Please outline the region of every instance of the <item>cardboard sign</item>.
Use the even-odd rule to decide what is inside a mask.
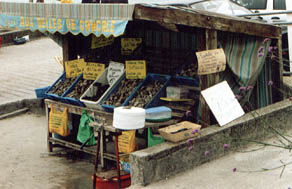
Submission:
[[[74,60],[68,61],[65,62],[65,66],[66,78],[73,78],[78,76],[83,73],[83,68],[84,70],[85,64],[84,59],[78,59]]]
[[[142,38],[122,38],[121,41],[121,54],[124,55],[129,55],[133,53],[136,48],[137,50],[137,48],[141,43],[142,45]]]
[[[144,79],[146,76],[146,61],[144,60],[134,60],[130,61],[126,61],[126,78],[129,79]]]
[[[83,78],[89,80],[96,80],[97,77],[104,71],[105,67],[105,65],[103,64],[90,62],[86,62],[85,65],[83,73]]]
[[[102,35],[98,37],[97,37],[94,35],[92,36],[91,49],[94,49],[110,45],[114,42],[114,38],[115,37],[111,36],[107,38],[106,37]]]
[[[222,126],[230,122],[243,115],[244,115],[244,111],[243,110],[230,87],[226,81],[217,84],[209,88],[202,91],[201,93],[211,110],[214,115],[220,126]]]
[[[218,49],[210,50],[205,51],[197,52],[196,51],[196,55],[198,60],[198,75],[203,75],[220,72],[225,70],[226,66],[226,57],[222,48]]]
[[[107,77],[109,85],[112,85],[124,72],[124,64],[116,62],[112,62],[114,61],[110,62],[108,69]]]

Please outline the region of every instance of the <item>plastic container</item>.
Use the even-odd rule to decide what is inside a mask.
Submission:
[[[114,177],[110,180],[97,177],[96,178],[96,188],[99,189],[119,189],[118,178],[116,177]],[[121,188],[126,188],[130,186],[131,186],[131,178],[130,174],[128,174],[120,176]],[[93,177],[92,178],[93,180]]]
[[[155,107],[146,109],[146,121],[153,122],[161,122],[165,121],[170,120],[172,116],[171,113],[172,112],[171,109],[165,106],[158,106],[160,107]]]
[[[52,86],[46,86],[48,87],[37,88],[35,89],[35,93],[37,98],[47,98],[46,91]]]
[[[69,88],[65,90],[61,96],[60,96],[56,94],[50,93],[50,91],[54,88],[52,87],[56,86],[59,81],[64,82],[66,78],[66,73],[64,72],[54,83],[45,93],[45,95],[49,98],[54,100],[59,101],[66,103],[68,103],[68,100],[66,100],[65,101],[64,96],[69,93],[68,91],[81,79],[82,75],[82,74],[76,78],[72,84],[68,87]]]
[[[198,77],[194,78],[187,77],[181,76],[177,76],[175,77],[171,77],[171,78],[167,86],[167,87],[172,86],[184,86],[188,88],[190,90],[195,90],[195,93],[189,93],[193,95],[186,97],[193,99],[194,97],[194,95],[198,95],[201,93],[198,91],[196,91],[196,87],[198,89],[200,86],[200,81]]]
[[[107,105],[103,103],[112,95],[110,94],[112,94],[116,92],[117,92],[117,91],[121,85],[121,83],[125,78],[125,73],[120,77],[119,82],[118,80],[112,88],[111,86],[111,88],[100,101],[101,105],[104,109],[105,110],[108,112],[113,112],[115,107],[116,106],[111,105]],[[128,98],[138,89],[142,84],[142,81],[131,93],[127,99],[126,97],[125,101],[124,101],[121,106],[125,106]]]
[[[127,98],[124,104],[125,106],[129,105],[130,100],[134,98],[139,94],[137,93],[142,86],[145,85],[150,82],[157,80],[161,81],[164,83],[162,87],[153,97],[144,107],[145,109],[147,108],[154,107],[158,106],[160,101],[160,97],[164,97],[166,94],[166,87],[168,84],[171,77],[172,76],[159,74],[149,73],[146,77],[142,82],[130,96],[131,97]]]
[[[92,97],[96,92],[96,90],[95,83],[99,83],[103,85],[109,85],[107,78],[108,68],[105,69],[105,70],[92,84],[81,97],[80,100],[81,102],[85,104],[85,106],[90,108],[103,110],[103,108],[100,103],[102,103],[101,102],[109,92],[114,87],[122,80],[123,76],[122,74],[111,86],[109,86],[109,87],[98,100],[94,101],[85,99],[85,97]]]
[[[68,89],[68,90],[65,91],[65,94],[64,92],[61,98],[61,101],[66,103],[74,105],[81,106],[85,107],[85,104],[78,99],[70,97],[65,97],[70,93],[71,93],[73,89],[74,89],[76,84],[83,78],[83,74],[81,74],[81,75],[77,77],[77,78],[73,83]]]

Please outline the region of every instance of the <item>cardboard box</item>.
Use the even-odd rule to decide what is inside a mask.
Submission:
[[[167,98],[180,99],[184,99],[188,98],[188,94],[189,90],[188,89],[181,86],[177,87],[178,86],[168,86],[166,89],[167,94]]]
[[[177,142],[182,141],[187,139],[198,135],[199,130],[200,132],[201,125],[200,125],[186,121],[182,121],[184,122],[176,123],[178,124],[167,126],[169,127],[162,128],[158,130],[161,136],[166,140],[173,142]],[[198,131],[197,133],[192,134],[192,133],[196,128]]]

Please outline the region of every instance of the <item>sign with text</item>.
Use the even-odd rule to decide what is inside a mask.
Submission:
[[[74,60],[68,61],[65,62],[65,66],[66,78],[73,78],[78,76],[83,73],[83,68],[84,70],[85,64],[84,59],[78,59]]]
[[[121,54],[125,55],[129,55],[133,53],[138,47],[138,46],[142,44],[142,38],[122,38],[121,41]]]
[[[219,49],[209,50],[204,51],[196,52],[196,54],[198,61],[198,75],[203,75],[220,72],[225,70],[226,66],[226,57],[222,48]]]
[[[105,67],[105,65],[103,64],[91,62],[86,62],[85,65],[83,73],[83,78],[87,80],[96,80],[99,75],[104,71]]]
[[[214,115],[220,126],[222,126],[234,120],[243,115],[244,115],[244,111],[239,103],[230,87],[226,81],[217,84],[213,86],[202,91],[201,93],[211,110]]]
[[[92,37],[91,48],[92,49],[94,49],[110,45],[114,42],[114,38],[115,37],[111,36],[107,38],[106,37],[102,35],[98,37],[97,37],[93,35]]]
[[[133,60],[129,61],[126,61],[126,78],[129,79],[144,79],[146,76],[146,61],[144,60]]]
[[[116,62],[111,61],[109,65],[108,70],[107,77],[109,85],[112,85],[124,72],[124,64]]]

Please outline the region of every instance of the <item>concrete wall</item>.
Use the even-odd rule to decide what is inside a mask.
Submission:
[[[194,139],[193,150],[188,149],[190,145],[186,141],[179,143],[174,143],[166,142],[153,147],[138,151],[135,152],[130,155],[131,171],[131,179],[133,185],[146,185],[152,182],[167,178],[181,172],[224,155],[232,149],[236,149],[246,145],[248,140],[255,140],[259,141],[267,137],[272,137],[272,131],[267,127],[271,126],[279,131],[284,131],[292,127],[292,101],[288,99],[257,110],[246,114],[240,118],[222,127],[215,125],[209,127],[202,130],[199,136]],[[222,148],[224,144],[229,144],[230,148],[226,149]],[[209,156],[205,156],[206,151],[210,152]]]

